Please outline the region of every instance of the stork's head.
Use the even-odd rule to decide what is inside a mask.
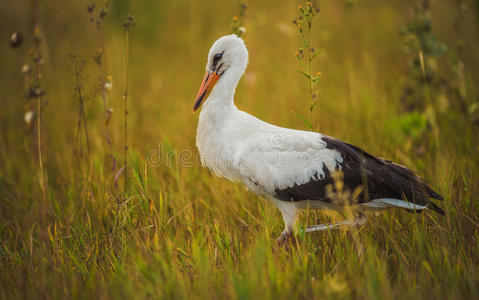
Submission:
[[[201,105],[204,100],[206,100],[216,84],[224,83],[226,88],[227,84],[236,85],[244,71],[245,71],[248,60],[248,52],[242,39],[233,34],[218,38],[210,49],[206,66],[206,72],[195,102],[193,110],[196,111]],[[234,89],[235,85],[228,88]]]

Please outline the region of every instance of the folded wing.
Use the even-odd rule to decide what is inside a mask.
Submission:
[[[360,192],[357,202],[366,203],[380,199],[387,199],[388,203],[394,203],[394,200],[405,201],[423,207],[428,207],[442,214],[442,210],[432,202],[430,198],[442,200],[441,196],[429,187],[424,180],[408,168],[390,161],[375,157],[360,148],[327,136],[312,132],[292,131],[280,136],[285,140],[276,145],[267,143],[249,150],[243,154],[241,161],[243,171],[246,179],[281,201],[290,201],[317,200],[329,203],[333,201],[328,195],[326,186],[334,184],[332,173],[340,170],[343,174],[344,187],[352,192],[360,187]]]

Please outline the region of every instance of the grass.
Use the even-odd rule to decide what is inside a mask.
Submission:
[[[42,99],[42,145],[44,181],[40,180],[35,141],[23,119],[26,100],[22,97],[23,79],[20,70],[28,60],[28,49],[33,46],[30,2],[21,0],[5,3],[0,15],[2,37],[21,30],[26,38],[21,48],[13,50],[5,42],[0,45],[2,104],[0,114],[0,296],[4,298],[277,298],[352,298],[356,299],[419,298],[479,298],[479,186],[478,128],[465,113],[455,109],[436,111],[437,135],[428,127],[412,136],[402,128],[404,114],[400,99],[408,73],[399,30],[408,22],[408,6],[402,2],[367,1],[337,1],[321,2],[321,13],[315,24],[313,41],[323,51],[313,63],[314,70],[321,70],[321,100],[314,110],[313,128],[357,145],[374,154],[405,164],[424,176],[444,197],[445,218],[427,213],[418,215],[393,210],[374,216],[361,230],[335,231],[300,235],[298,245],[289,249],[277,248],[274,240],[284,228],[280,213],[269,203],[246,191],[243,186],[218,178],[196,163],[195,135],[198,115],[190,113],[210,46],[215,39],[229,31],[230,19],[241,9],[236,1],[111,1],[100,32],[91,24],[84,4],[74,2],[60,6],[56,1],[40,1],[41,51],[46,61],[41,70],[46,89]],[[308,130],[296,113],[309,115],[310,95],[303,78],[296,71],[298,62],[294,54],[300,41],[292,21],[297,12],[297,2],[250,1],[244,21],[245,37],[250,53],[250,65],[237,90],[236,103],[242,109],[276,125]],[[470,2],[462,20],[465,47],[461,56],[465,63],[468,101],[477,101],[477,74],[473,72],[479,65],[477,36],[479,28]],[[90,147],[88,158],[75,153],[78,99],[74,92],[75,75],[66,67],[69,53],[86,59],[82,87]],[[138,23],[131,31],[128,73],[128,193],[125,199],[122,176],[116,176],[124,154],[123,94],[125,87],[125,33],[121,25],[130,12]],[[439,1],[431,8],[435,33],[450,46],[456,41],[453,31],[455,1]],[[98,33],[104,46],[101,76],[111,75],[113,85],[106,96],[107,107],[114,109],[108,124],[109,145],[105,138],[105,110],[103,94],[95,92],[99,68],[93,59],[98,47]],[[327,221],[328,216],[315,212],[303,214],[300,226]],[[45,198],[43,202],[41,182],[45,182]]]

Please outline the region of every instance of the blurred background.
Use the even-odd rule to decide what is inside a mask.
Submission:
[[[270,276],[268,285],[234,285],[236,274],[247,274],[254,269],[244,269],[229,257],[239,257],[242,249],[260,261],[263,255],[278,265],[282,254],[255,252],[258,236],[270,243],[281,228],[281,218],[273,208],[239,186],[215,177],[196,163],[196,127],[199,114],[191,111],[203,75],[209,48],[216,39],[240,28],[250,54],[249,66],[236,92],[235,105],[263,120],[280,126],[308,130],[310,99],[307,80],[296,70],[304,70],[295,54],[302,45],[297,25],[299,1],[168,1],[126,0],[92,1],[3,1],[0,13],[0,90],[0,193],[2,276],[3,295],[90,295],[100,291],[104,295],[135,295],[136,288],[146,286],[151,274],[157,274],[166,285],[159,288],[153,282],[149,288],[164,296],[186,296],[160,274],[140,271],[148,265],[172,267],[175,280],[184,280],[182,287],[200,297],[216,287],[216,297],[248,294],[280,283]],[[441,221],[444,231],[464,230],[463,240],[454,241],[439,237],[424,244],[442,243],[444,252],[436,257],[439,263],[448,250],[458,247],[471,255],[452,258],[450,263],[469,275],[469,282],[457,274],[456,285],[450,289],[450,295],[471,294],[477,281],[477,271],[467,269],[477,261],[477,235],[466,218],[477,222],[479,127],[479,1],[465,0],[382,1],[378,0],[325,0],[312,3],[320,9],[311,29],[311,45],[319,54],[312,64],[313,73],[320,72],[318,102],[313,111],[313,129],[359,146],[372,153],[404,164],[421,174],[449,200],[443,205],[455,218]],[[309,295],[315,295],[314,284],[337,282],[346,295],[371,296],[385,287],[359,292],[360,284],[344,287],[336,275],[344,279],[358,270],[340,272],[331,264],[321,270],[335,272],[332,278],[317,275],[318,283],[307,283]],[[183,262],[184,257],[217,265],[222,271],[229,270],[230,285],[223,286],[221,276],[200,273],[208,267]],[[128,168],[124,168],[125,127],[124,98],[128,75]],[[447,286],[448,277],[423,275],[427,284]],[[388,296],[422,293],[411,286],[400,292],[389,285]],[[397,280],[406,282],[417,275],[412,262]],[[183,274],[200,274],[217,279],[194,284]],[[177,154],[183,150],[190,151],[192,164],[178,163]],[[302,251],[324,247],[312,240]],[[132,273],[139,283],[121,286]],[[378,252],[388,256],[381,245],[373,245]],[[389,282],[388,273],[377,280]],[[38,128],[39,102],[42,122]],[[412,248],[400,255],[417,253]],[[406,224],[411,216],[400,215]],[[279,266],[276,272],[287,277]]]
[[[85,107],[89,126],[101,126],[103,101],[93,88],[102,73],[93,58],[99,48],[103,49],[102,59],[104,76],[111,75],[112,87],[107,96],[107,106],[114,109],[111,126],[116,146],[122,141],[115,128],[121,128],[122,93],[125,87],[125,35],[122,25],[129,13],[138,21],[130,37],[130,131],[132,135],[132,148],[142,151],[167,138],[178,147],[193,147],[197,114],[191,114],[191,106],[202,78],[209,48],[216,39],[230,32],[231,19],[241,12],[240,4],[236,1],[215,2],[203,1],[122,1],[98,2],[92,14],[87,11],[88,1],[77,1],[62,5],[54,1],[39,1],[39,28],[42,41],[40,46],[43,59],[45,122],[50,134],[46,134],[47,144],[71,141],[78,101],[74,94],[74,75],[68,55],[75,55],[85,60],[82,83],[86,100]],[[390,120],[403,111],[424,110],[424,104],[411,102],[427,102],[419,95],[405,97],[412,85],[421,85],[414,62],[422,50],[434,87],[430,86],[432,106],[441,114],[459,106],[473,114],[476,110],[478,73],[474,71],[479,62],[477,8],[473,1],[423,1],[419,3],[399,1],[325,1],[320,3],[322,13],[314,20],[311,45],[322,51],[313,68],[323,73],[320,82],[320,105],[315,109],[316,129],[341,136],[342,130],[365,125],[376,126],[371,120]],[[296,72],[300,66],[294,54],[300,45],[300,39],[292,20],[297,17],[297,1],[279,3],[262,1],[248,3],[243,25],[247,31],[244,35],[250,54],[248,70],[238,89],[236,103],[240,108],[278,125],[301,128],[304,124],[294,112],[308,116],[307,82]],[[31,1],[5,2],[2,12],[1,35],[8,38],[16,30],[24,34],[24,42],[20,48],[12,49],[6,41],[1,46],[3,101],[7,104],[1,113],[2,131],[6,140],[22,139],[20,132],[25,126],[23,118],[25,110],[24,83],[21,67],[30,62],[29,49],[33,47],[34,27]],[[94,24],[102,8],[107,13],[98,30]],[[347,138],[359,144],[364,138],[351,135]],[[452,94],[461,89],[462,104]],[[418,28],[405,32],[412,26],[430,26],[430,30]],[[461,117],[477,119],[477,115],[469,116],[460,111]],[[428,9],[417,8],[424,2]],[[413,22],[429,22],[417,25]]]

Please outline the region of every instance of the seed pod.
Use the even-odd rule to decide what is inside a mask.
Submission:
[[[44,94],[44,90],[40,88],[35,88],[31,87],[28,91],[26,95],[27,98],[37,98],[43,95]]]
[[[9,42],[11,47],[14,48],[20,47],[23,41],[23,36],[21,32],[14,32],[11,36]]]
[[[86,6],[88,13],[92,13],[94,11],[95,7],[95,3],[91,3],[90,5],[87,5],[87,8]]]
[[[113,108],[109,108],[106,112],[106,118],[105,122],[108,126],[108,124],[114,111],[114,109]]]
[[[105,9],[102,9],[99,13],[98,17],[101,19],[102,19],[107,16],[107,13]]]
[[[21,70],[24,75],[27,75],[31,73],[31,67],[27,64],[25,64],[22,68]]]
[[[30,110],[25,113],[24,118],[25,123],[29,126],[31,125],[34,117],[34,112],[33,112]]]

